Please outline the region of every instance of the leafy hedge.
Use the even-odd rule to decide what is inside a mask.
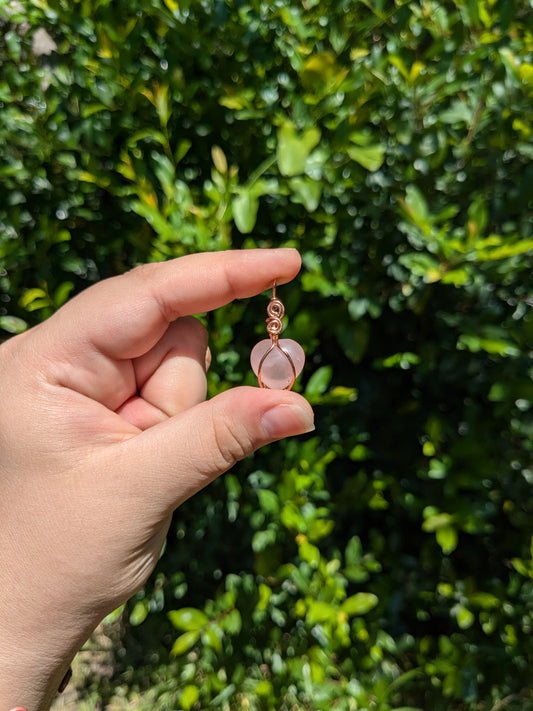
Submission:
[[[531,4],[517,0],[274,0],[26,0],[1,5],[0,70],[0,326],[7,336],[41,320],[87,284],[146,260],[158,260],[202,250],[293,244],[301,250],[305,267],[299,281],[282,289],[291,336],[303,343],[309,359],[299,386],[317,409],[316,435],[272,446],[246,461],[177,511],[165,552],[149,585],[122,612],[124,648],[113,684],[98,691],[135,699],[139,708],[200,709],[434,709],[533,709],[533,568],[532,423],[533,13]],[[211,395],[237,384],[254,382],[247,353],[262,332],[266,298],[233,304],[207,316],[214,359],[209,385]]]

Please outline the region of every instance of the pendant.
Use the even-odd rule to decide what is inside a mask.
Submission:
[[[283,304],[276,296],[276,285],[274,281],[271,300],[267,308],[267,331],[270,337],[257,343],[251,352],[250,359],[252,368],[258,379],[260,387],[269,389],[290,390],[304,366],[305,360],[305,354],[301,346],[295,341],[291,339],[278,339],[283,327],[282,318],[285,312]]]

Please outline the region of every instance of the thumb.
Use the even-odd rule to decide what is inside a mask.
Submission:
[[[229,390],[178,415],[158,424],[124,443],[127,450],[125,463],[129,483],[140,485],[144,492],[149,491],[153,503],[162,507],[164,515],[169,513],[239,461],[262,446],[285,437],[304,433],[314,430],[313,411],[305,399],[294,392],[269,390],[250,387],[240,387]]]

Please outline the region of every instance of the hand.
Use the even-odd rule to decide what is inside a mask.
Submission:
[[[146,265],[87,289],[40,325],[0,346],[0,670],[0,708],[22,705],[34,711],[48,707],[70,660],[101,619],[143,586],[159,555],[174,509],[238,461],[266,443],[313,429],[311,407],[296,393],[245,387],[232,389],[206,402],[205,370],[207,338],[204,327],[189,315],[212,310],[236,298],[249,297],[294,278],[300,267],[298,252],[284,249],[199,254],[164,263]]]

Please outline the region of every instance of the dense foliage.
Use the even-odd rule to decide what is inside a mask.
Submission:
[[[0,7],[0,325],[6,337],[43,319],[85,285],[146,260],[158,260],[197,251],[275,245],[297,245],[305,263],[300,279],[279,291],[288,312],[287,334],[303,343],[309,360],[298,386],[316,407],[318,427],[315,435],[272,446],[246,461],[177,511],[164,555],[149,585],[121,612],[123,645],[113,679],[90,698],[134,699],[139,708],[262,710],[533,709],[533,522],[532,469],[533,337],[533,8],[522,0],[119,0],[5,0]],[[214,356],[209,393],[254,380],[248,365],[248,351],[263,332],[266,297],[233,304],[207,317]]]

